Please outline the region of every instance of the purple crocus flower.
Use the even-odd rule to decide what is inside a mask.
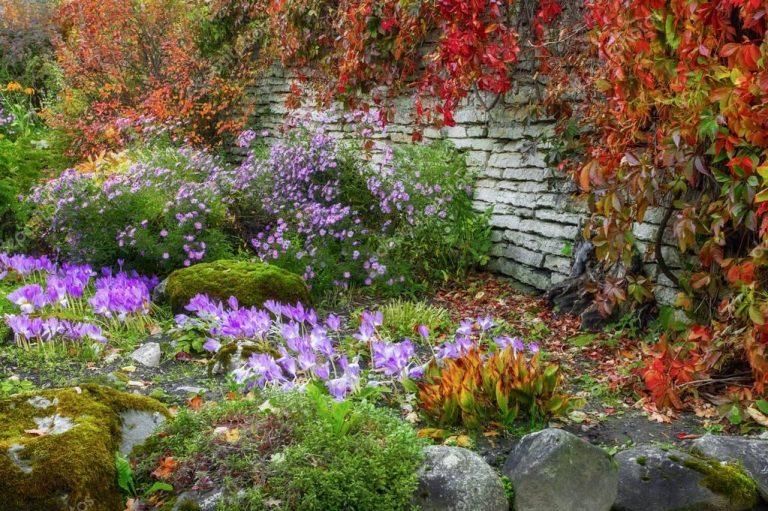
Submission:
[[[417,330],[419,334],[422,338],[426,340],[429,339],[430,334],[429,329],[427,326],[422,324],[417,327]]]
[[[471,336],[472,332],[473,324],[472,320],[467,319],[460,321],[460,326],[456,331],[457,337],[458,335],[465,336]]]
[[[414,347],[410,340],[407,339],[399,343],[373,342],[372,347],[373,367],[377,369],[381,369],[386,376],[404,375],[414,353]]]
[[[43,290],[39,284],[30,284],[17,289],[7,295],[7,299],[16,305],[19,306],[22,312],[27,314],[31,313],[35,310],[45,306],[47,303],[47,299]]]
[[[203,349],[209,352],[215,353],[219,351],[222,345],[220,342],[212,338],[208,338],[206,342],[202,345]]]
[[[337,315],[330,314],[326,319],[325,323],[330,330],[338,332],[341,328],[341,320]]]
[[[486,315],[485,317],[477,317],[477,323],[481,330],[485,332],[491,329],[495,325],[490,315]]]
[[[262,382],[262,384],[268,382],[276,382],[284,379],[282,370],[273,357],[268,354],[263,353],[261,354],[253,354],[248,360],[247,365],[259,378]]]
[[[383,324],[383,313],[379,311],[372,313],[368,311],[364,311],[362,314],[362,322],[367,323],[373,327],[380,326]]]
[[[349,383],[345,377],[338,378],[326,381],[326,387],[328,388],[329,392],[334,399],[338,401],[343,401],[350,390]]]
[[[352,336],[362,342],[367,342],[372,339],[375,333],[374,326],[369,323],[365,321],[359,326],[358,333]]]
[[[263,305],[267,310],[276,316],[280,316],[282,313],[282,304],[279,303],[273,300],[266,300]]]

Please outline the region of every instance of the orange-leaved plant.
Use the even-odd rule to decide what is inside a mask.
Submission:
[[[418,384],[418,397],[421,408],[427,418],[441,426],[462,426],[472,429],[494,426],[510,427],[519,416],[535,421],[567,413],[577,402],[571,397],[560,391],[563,376],[557,363],[546,364],[541,361],[539,352],[528,359],[523,352],[514,350],[511,346],[488,355],[478,348],[471,349],[458,358],[432,361],[426,372],[424,380]]]

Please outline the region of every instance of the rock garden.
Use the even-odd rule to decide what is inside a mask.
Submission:
[[[321,0],[0,0],[0,511],[397,511],[744,511],[768,509],[768,302],[767,285],[768,95],[768,4],[753,0],[669,1]]]

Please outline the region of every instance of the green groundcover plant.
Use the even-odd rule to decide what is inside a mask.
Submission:
[[[137,453],[139,461],[135,476],[139,493],[161,481],[171,485],[175,490],[165,493],[161,501],[172,502],[177,495],[193,487],[201,489],[223,488],[225,497],[220,509],[233,510],[292,509],[320,510],[339,509],[393,510],[411,508],[411,496],[417,485],[416,472],[422,458],[422,442],[411,427],[388,412],[362,401],[338,403],[311,387],[304,393],[277,393],[253,399],[207,404],[200,411],[184,410],[167,425],[163,434],[155,437]]]

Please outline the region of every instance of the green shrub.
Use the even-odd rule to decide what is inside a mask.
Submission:
[[[340,432],[327,417],[320,413],[316,402],[305,393],[277,393],[267,402],[243,400],[207,404],[199,411],[183,410],[165,426],[164,433],[153,438],[137,451],[138,461],[136,472],[137,488],[140,492],[150,487],[155,479],[151,473],[164,458],[171,457],[179,464],[166,481],[172,484],[177,495],[191,488],[203,479],[223,488],[225,497],[219,509],[245,511],[272,509],[289,510],[388,510],[411,509],[411,496],[417,485],[416,472],[421,461],[422,444],[412,428],[386,411],[365,403],[354,403],[346,415],[349,427]],[[331,405],[330,397],[323,397]]]
[[[165,290],[166,298],[174,311],[181,311],[196,294],[205,294],[214,299],[225,301],[231,296],[236,297],[240,305],[245,307],[260,306],[267,300],[274,300],[283,303],[307,302],[309,298],[307,286],[299,276],[277,267],[265,263],[234,260],[220,260],[209,263],[203,263],[187,268],[174,271],[168,278]]]
[[[19,197],[28,193],[32,186],[45,175],[54,175],[67,165],[68,159],[64,157],[64,142],[58,133],[48,129],[40,119],[34,106],[33,91],[18,83],[12,83],[4,87],[0,84],[0,240],[8,240],[21,231],[28,217],[29,207]],[[18,250],[24,248],[17,242],[13,249]]]
[[[251,244],[259,258],[303,275],[315,294],[333,289],[365,286],[393,292],[423,290],[444,279],[463,276],[467,270],[485,264],[490,246],[489,213],[481,214],[473,210],[471,194],[474,176],[467,168],[463,155],[448,143],[399,148],[375,165],[366,161],[354,143],[341,144],[322,129],[303,126],[272,146],[267,156],[254,152],[234,171],[233,187],[239,223],[247,222]]]
[[[428,146],[412,145],[397,148],[394,160],[395,180],[404,183],[415,209],[425,211],[430,205],[431,198],[418,191],[426,187],[440,186],[442,195],[452,199],[435,207],[434,214],[422,215],[414,225],[403,225],[387,244],[392,247],[386,257],[392,261],[409,261],[414,280],[428,286],[435,281],[446,280],[453,277],[463,277],[467,271],[487,263],[491,244],[490,210],[480,214],[473,209],[471,193],[476,176],[467,169],[465,158],[450,142],[439,141]]]
[[[147,274],[166,274],[175,269],[202,261],[232,256],[231,240],[226,234],[228,218],[224,195],[215,183],[218,174],[223,171],[222,162],[206,153],[186,148],[148,146],[103,158],[83,169],[65,171],[59,177],[36,188],[29,201],[33,208],[30,225],[33,238],[73,262],[87,262],[97,266],[112,266],[118,260],[123,260],[125,267]]]

